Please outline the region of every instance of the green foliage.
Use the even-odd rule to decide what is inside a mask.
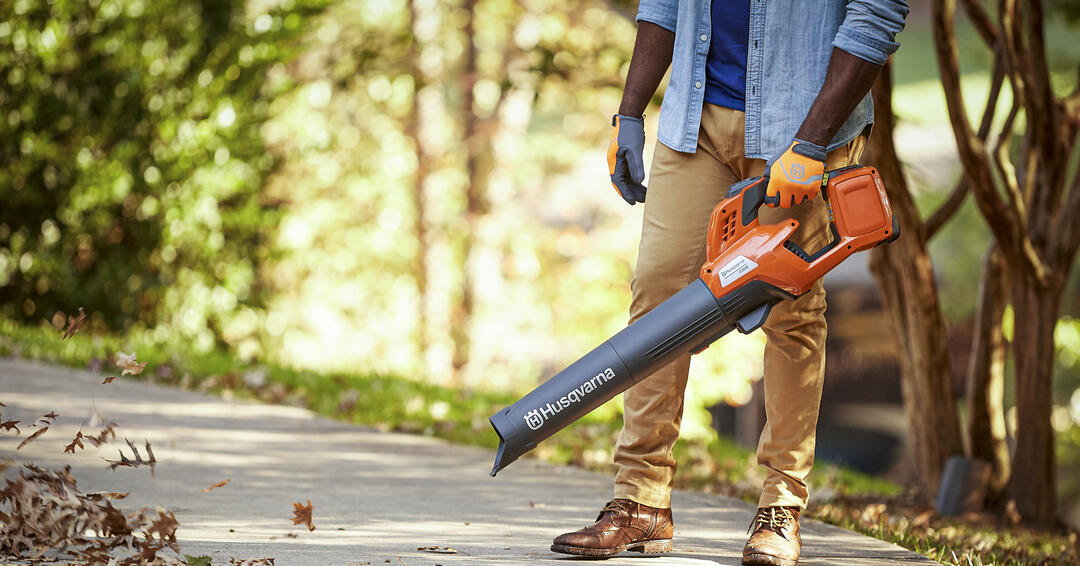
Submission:
[[[13,16],[0,23],[0,182],[6,193],[0,211],[0,312],[29,320],[85,305],[96,325],[117,329],[168,324],[182,336],[208,348],[223,322],[245,305],[258,306],[264,298],[256,278],[257,263],[269,255],[268,232],[276,223],[277,212],[258,195],[265,177],[276,164],[266,153],[258,128],[267,116],[268,99],[289,87],[288,82],[267,81],[269,71],[292,56],[302,23],[324,0],[290,0],[268,14],[245,15],[245,2],[199,0],[48,2],[14,1]]]

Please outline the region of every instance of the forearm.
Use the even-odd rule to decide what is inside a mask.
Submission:
[[[618,114],[629,116],[642,116],[672,60],[672,56],[675,34],[661,26],[642,20],[638,25],[638,29],[633,53]]]
[[[798,139],[826,146],[872,86],[882,66],[863,59],[838,48],[834,48],[830,61],[824,84],[796,135]]]

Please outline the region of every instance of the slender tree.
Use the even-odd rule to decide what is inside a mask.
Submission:
[[[416,153],[416,170],[412,185],[413,219],[413,232],[416,236],[418,245],[413,274],[418,293],[417,310],[417,341],[420,357],[424,359],[428,348],[428,269],[427,254],[430,239],[427,223],[427,201],[425,191],[425,186],[431,166],[432,157],[423,136],[422,91],[432,80],[423,69],[420,63],[423,47],[421,43],[424,35],[421,29],[421,10],[417,5],[416,0],[409,0],[411,43],[409,50],[410,72],[413,79],[413,98],[411,112],[407,119],[406,134],[413,139]]]
[[[979,209],[991,229],[1007,275],[1009,299],[1014,311],[1016,328],[1012,351],[1017,377],[1017,431],[1008,494],[1024,518],[1045,526],[1055,520],[1056,483],[1053,435],[1050,423],[1052,374],[1054,354],[1053,333],[1065,284],[1080,242],[1080,176],[1073,174],[1070,181],[1067,165],[1076,148],[1077,131],[1080,126],[1080,87],[1062,98],[1052,91],[1046,56],[1043,1],[1019,2],[1015,0],[999,0],[996,23],[975,0],[963,0],[980,34],[994,54],[1012,91],[1011,105],[993,144],[980,137],[968,120],[960,79],[955,28],[956,0],[934,0],[933,25],[937,60],[945,93],[950,122],[956,138],[961,163]],[[1015,130],[1021,131],[1019,146],[1012,147]]]
[[[918,487],[924,497],[932,497],[937,490],[945,460],[950,456],[962,453],[961,436],[951,378],[946,326],[941,311],[927,242],[956,210],[963,197],[963,184],[926,223],[920,217],[893,144],[893,129],[891,65],[886,66],[873,89],[876,113],[875,130],[869,142],[868,159],[880,172],[888,192],[891,206],[901,225],[901,238],[892,244],[874,249],[871,256],[871,269],[876,278],[898,340],[898,353],[902,376],[902,393],[910,430],[910,446],[918,475]]]

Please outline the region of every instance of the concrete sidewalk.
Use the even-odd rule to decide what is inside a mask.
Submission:
[[[120,502],[126,510],[162,505],[177,512],[181,550],[188,555],[211,555],[216,565],[230,558],[275,557],[277,565],[394,565],[564,563],[575,558],[549,552],[550,540],[559,533],[587,525],[611,495],[611,477],[524,459],[493,478],[488,476],[494,453],[423,437],[374,431],[322,418],[299,408],[238,402],[122,379],[102,386],[102,375],[24,361],[0,360],[0,400],[4,419],[16,418],[28,424],[49,411],[60,413],[52,429],[16,453],[15,448],[28,434],[0,433],[0,457],[47,467],[70,465],[82,491],[131,491],[131,496]],[[604,566],[737,565],[754,508],[735,499],[678,491],[673,502],[676,526],[675,551],[656,558],[630,553],[605,561]],[[884,542],[807,520],[803,525],[804,565],[936,564],[929,559]],[[115,445],[65,455],[62,450],[96,408],[105,420],[118,423],[118,434],[141,445],[148,438],[158,460],[155,478],[146,468],[109,470],[102,457],[117,458]],[[291,525],[292,503],[311,500],[316,531]],[[418,551],[418,547],[452,548],[453,554]],[[204,494],[202,490],[229,477],[229,485]]]

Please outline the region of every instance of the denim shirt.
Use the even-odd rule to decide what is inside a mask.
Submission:
[[[768,159],[785,151],[801,125],[824,82],[833,46],[875,64],[882,64],[899,46],[894,37],[903,29],[908,11],[907,0],[741,0],[750,2],[750,24],[746,79],[745,157]],[[650,22],[676,33],[670,79],[662,104],[658,132],[658,140],[676,151],[691,153],[696,151],[705,87],[706,60],[712,31],[710,2],[723,0],[641,0],[636,20]],[[872,100],[867,93],[828,145],[829,150],[844,145],[873,123]]]

